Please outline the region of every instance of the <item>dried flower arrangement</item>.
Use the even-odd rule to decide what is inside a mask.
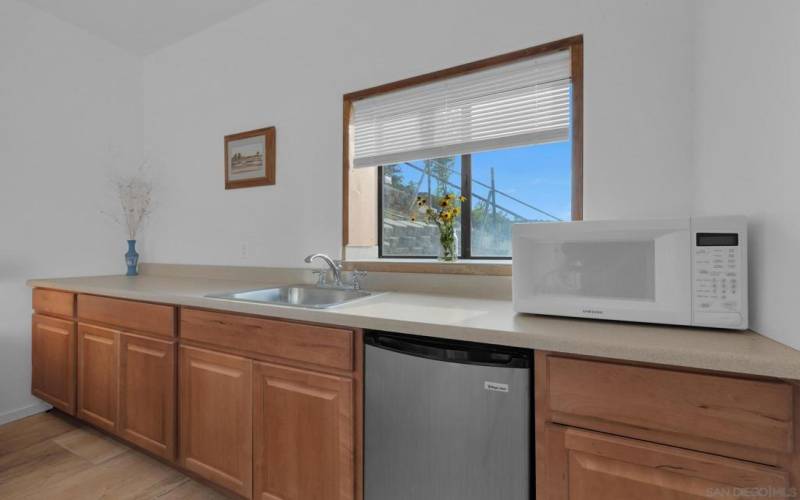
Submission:
[[[120,204],[121,212],[104,212],[108,217],[126,230],[129,240],[135,240],[152,209],[152,202],[153,184],[146,174],[144,164],[136,172],[126,175],[116,175],[112,177],[111,182]]]

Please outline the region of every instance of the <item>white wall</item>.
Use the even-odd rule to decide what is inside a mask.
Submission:
[[[141,61],[47,14],[13,0],[0,0],[0,219],[0,375],[0,423],[36,409],[37,400],[30,395],[30,331],[31,293],[25,286],[26,278],[111,273],[123,271],[122,255],[125,251],[124,233],[109,225],[100,213],[107,191],[105,170],[112,159],[119,166],[137,162],[141,152]]]
[[[145,59],[145,142],[147,154],[164,164],[163,200],[145,248],[148,261],[211,264],[296,266],[312,250],[339,254],[341,236],[341,118],[344,93],[577,34],[585,35],[585,213],[587,218],[684,215],[690,210],[692,45],[691,9],[687,1],[625,0],[608,1],[570,0],[485,1],[481,0],[372,0],[306,1],[274,0],[159,52]],[[229,191],[223,189],[223,135],[270,125],[277,126],[277,186]]]
[[[750,217],[750,276],[751,324],[754,329],[800,350],[800,333],[796,317],[800,271],[800,154],[798,146],[800,139],[800,34],[800,3],[792,0],[772,0],[766,3],[742,0],[708,0],[700,4],[698,24],[695,197],[694,208],[700,214],[743,213]]]

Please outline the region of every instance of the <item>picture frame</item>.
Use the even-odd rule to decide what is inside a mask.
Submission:
[[[274,185],[276,180],[275,169],[276,132],[275,127],[269,127],[228,135],[224,137],[225,151],[225,190],[259,186]]]

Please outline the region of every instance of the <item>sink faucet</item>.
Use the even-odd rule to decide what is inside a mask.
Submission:
[[[333,273],[334,281],[334,286],[338,287],[342,287],[341,272],[341,266],[335,262],[332,258],[325,254],[317,253],[308,256],[304,259],[306,263],[311,263],[313,260],[318,259],[322,260],[329,266]]]

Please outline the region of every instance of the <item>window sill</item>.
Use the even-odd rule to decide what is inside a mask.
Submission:
[[[384,258],[382,259],[356,260],[348,260],[343,263],[344,269],[350,271],[354,269],[371,272],[421,273],[474,275],[491,276],[511,276],[512,268],[511,261],[485,260],[473,259],[460,261],[453,263],[447,263],[432,259],[398,259]]]

